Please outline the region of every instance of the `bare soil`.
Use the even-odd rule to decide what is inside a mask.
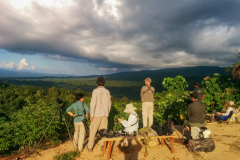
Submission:
[[[204,152],[197,152],[193,153],[188,150],[184,142],[189,133],[182,135],[183,126],[175,126],[176,131],[174,133],[178,138],[174,142],[174,153],[171,153],[169,146],[170,142],[166,140],[164,146],[158,143],[156,146],[149,148],[148,156],[145,151],[145,147],[142,142],[138,142],[134,140],[130,143],[132,143],[129,148],[124,148],[120,147],[119,142],[114,142],[111,157],[112,160],[240,160],[240,123],[232,123],[228,124],[224,123],[220,124],[216,123],[208,124],[207,128],[212,132],[210,136],[211,136],[215,143],[216,147],[214,151],[206,153]],[[41,151],[37,154],[33,154],[26,158],[20,158],[27,160],[52,160],[55,155],[59,155],[66,152],[75,150],[74,149],[71,142],[70,140],[56,147]],[[76,158],[76,160],[106,160],[108,147],[104,155],[100,149],[100,145],[96,144],[94,147],[93,152],[88,152],[86,148],[88,139],[85,139],[85,146],[79,157]]]

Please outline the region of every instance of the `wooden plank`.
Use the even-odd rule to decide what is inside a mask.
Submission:
[[[103,155],[105,153],[106,149],[106,142],[108,141],[104,141],[103,144]]]
[[[142,136],[122,136],[118,137],[114,137],[110,138],[103,137],[102,139],[103,143],[105,141],[117,141],[125,139],[143,139],[146,137]],[[151,136],[151,138],[178,138],[175,136]]]
[[[112,145],[112,141],[109,141],[109,142],[108,155],[107,160],[110,160],[111,154]]]

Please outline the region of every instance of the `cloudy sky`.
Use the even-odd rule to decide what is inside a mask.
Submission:
[[[0,0],[0,68],[15,70],[26,70],[38,72],[58,74],[59,73],[81,75],[104,74],[127,71],[196,66],[227,66],[239,61],[236,57],[236,50],[240,51],[240,0],[234,0],[132,0]]]

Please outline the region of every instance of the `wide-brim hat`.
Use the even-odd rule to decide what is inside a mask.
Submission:
[[[127,104],[126,106],[126,110],[125,108],[124,112],[129,113],[130,113],[136,110],[137,108],[134,107],[133,104],[129,103],[131,104]]]

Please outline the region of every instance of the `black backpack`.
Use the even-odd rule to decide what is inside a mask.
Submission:
[[[162,127],[159,125],[152,125],[151,128],[157,132],[158,136],[159,136],[163,135],[162,131]]]
[[[162,131],[163,135],[169,135],[173,134],[174,128],[174,123],[171,119],[167,119],[169,120],[166,120],[164,124],[162,126]]]
[[[215,149],[215,145],[214,141],[210,138],[201,138],[199,139],[189,140],[187,146],[189,151],[195,152],[196,151],[210,152],[214,150]]]
[[[101,129],[99,132],[100,136],[103,137],[111,138],[112,137],[117,137],[121,135],[117,134],[119,133],[111,129]]]

